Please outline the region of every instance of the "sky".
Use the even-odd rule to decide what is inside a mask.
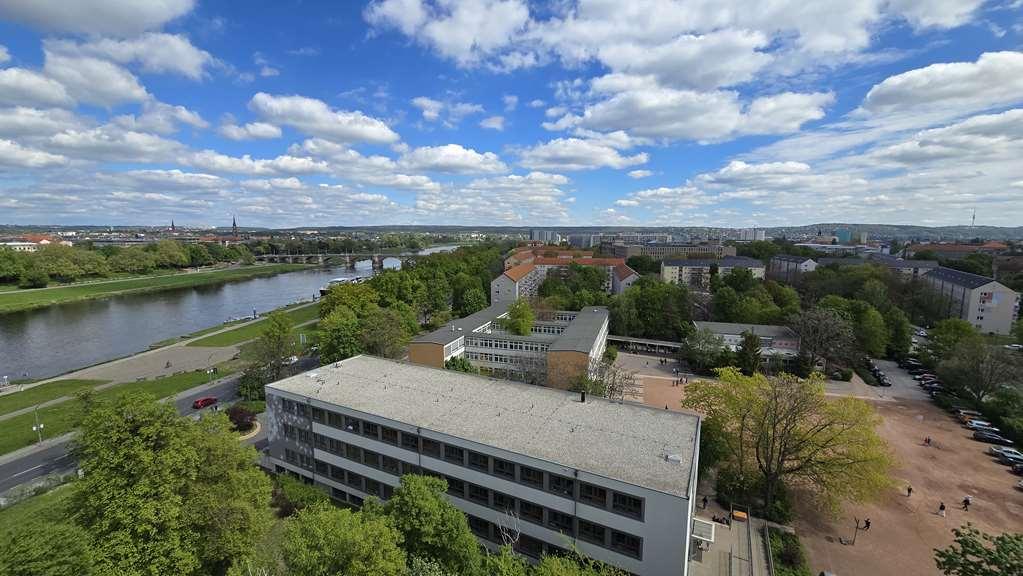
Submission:
[[[772,226],[835,222],[938,225],[968,224],[975,209],[977,225],[1023,225],[1023,0],[628,0],[376,0],[370,1],[0,0],[0,224],[230,225],[275,227],[410,224],[553,226]]]

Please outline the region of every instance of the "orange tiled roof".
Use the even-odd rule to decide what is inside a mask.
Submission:
[[[621,258],[599,258],[585,257],[569,259],[563,258],[558,258],[546,257],[544,258],[538,258],[534,260],[534,264],[543,265],[566,265],[574,263],[586,266],[615,266],[624,264],[625,260]]]
[[[536,267],[531,263],[526,263],[515,266],[504,271],[504,275],[508,276],[513,281],[517,282],[531,272]]]
[[[638,275],[635,271],[625,264],[621,264],[615,267],[614,272],[619,281],[624,280],[633,275]]]

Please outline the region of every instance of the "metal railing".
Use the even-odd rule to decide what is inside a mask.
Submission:
[[[770,528],[769,523],[765,521],[763,533],[765,546],[765,554],[767,558],[768,576],[774,576],[775,572],[773,564],[773,555],[770,537]]]

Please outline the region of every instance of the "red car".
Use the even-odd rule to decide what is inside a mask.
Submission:
[[[209,406],[216,404],[219,400],[215,397],[203,397],[195,400],[192,405],[193,409],[202,409]]]

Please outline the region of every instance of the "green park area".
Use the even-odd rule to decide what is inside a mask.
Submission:
[[[249,266],[206,272],[181,273],[120,280],[77,284],[45,289],[9,291],[0,292],[0,313],[14,312],[69,302],[107,297],[118,294],[150,292],[215,284],[283,273],[308,268],[299,264],[273,264],[267,265]]]
[[[92,388],[107,383],[103,380],[93,380],[67,379],[34,386],[21,391],[0,396],[0,416],[64,396],[72,395],[81,389]]]
[[[266,319],[264,319],[206,337],[189,343],[188,346],[212,347],[219,347],[236,345],[257,338],[266,324]],[[318,318],[319,304],[315,304],[304,306],[299,305],[286,310],[284,313],[294,325],[300,325]],[[299,332],[308,331],[300,328]]]

